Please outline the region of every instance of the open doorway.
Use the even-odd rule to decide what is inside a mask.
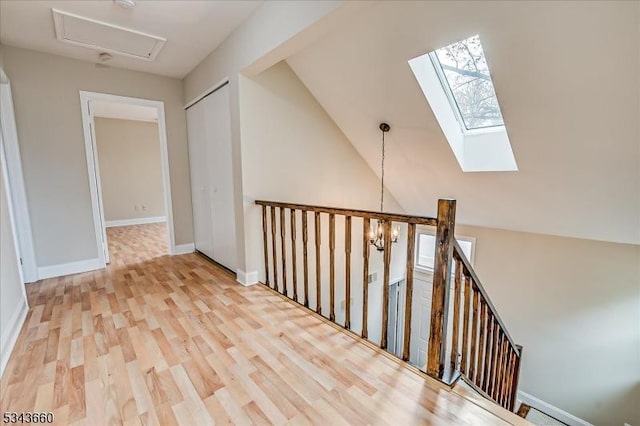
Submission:
[[[99,251],[105,264],[113,262],[124,263],[171,254],[175,251],[172,219],[164,111],[163,102],[85,92],[80,92],[85,137],[96,235]]]

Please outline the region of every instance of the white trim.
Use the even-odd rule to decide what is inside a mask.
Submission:
[[[448,95],[440,79],[436,68],[430,58],[429,52],[408,61],[410,67],[436,118],[445,136],[462,171],[467,172],[517,171],[518,169],[506,128],[502,126],[490,130],[484,129],[464,132],[457,115],[457,107],[452,106]]]
[[[7,172],[8,190],[8,195],[11,199],[15,221],[14,223],[17,242],[19,246],[19,253],[22,260],[21,270],[23,275],[23,282],[34,282],[38,280],[36,259],[29,213],[17,131],[10,83],[1,83],[0,89],[2,93],[0,103],[0,122],[3,133],[4,149]]]
[[[0,351],[0,377],[3,374],[20,332],[27,316],[28,310],[28,306],[25,299],[22,304],[18,305],[9,322],[8,332],[1,339],[2,343]]]
[[[237,278],[236,281],[244,286],[249,286],[257,284],[259,280],[258,277],[258,271],[254,271],[246,272],[238,268],[236,274]]]
[[[187,103],[184,107],[185,110],[210,94],[216,91],[225,85],[229,83],[229,78],[225,77],[220,81],[199,94],[194,99]]]
[[[522,391],[518,391],[517,400],[520,403],[524,403],[570,426],[593,426],[592,424],[548,403]],[[519,407],[519,403],[515,406]]]
[[[96,240],[99,257],[105,266],[108,259],[108,248],[106,242],[104,211],[101,195],[97,154],[95,146],[95,140],[92,136],[91,131],[93,119],[89,110],[89,100],[113,102],[156,108],[158,112],[158,129],[161,157],[162,174],[165,206],[169,255],[176,255],[171,187],[164,102],[145,99],[84,91],[80,91],[81,108],[89,179]]]
[[[414,256],[414,269],[425,273],[432,274],[434,269],[432,268],[418,264],[419,254],[419,241],[420,235],[436,236],[436,228],[419,225],[415,237],[416,238],[415,243],[416,248]],[[471,242],[471,252],[469,261],[472,266],[474,266],[476,250],[477,241],[476,237],[455,234],[454,238],[459,241]]]
[[[91,259],[62,264],[46,266],[38,268],[38,275],[40,279],[44,279],[51,278],[73,274],[82,273],[104,268],[105,266],[102,258],[95,258]]]
[[[105,221],[105,228],[113,227],[126,226],[148,224],[166,222],[166,216],[159,216],[157,217],[149,217],[128,219],[114,220],[109,220]]]
[[[190,243],[188,244],[184,244],[175,246],[175,250],[173,254],[176,255],[187,254],[195,252],[195,245],[194,243]]]

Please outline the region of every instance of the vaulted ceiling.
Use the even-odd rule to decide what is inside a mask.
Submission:
[[[387,164],[385,184],[408,213],[435,215],[436,199],[450,196],[458,200],[458,220],[466,224],[589,239],[640,244],[640,3],[636,2],[379,2],[286,61],[372,167],[379,174],[380,156],[379,122],[388,121],[392,127],[387,139]],[[515,172],[463,173],[408,65],[407,60],[475,34],[480,34],[519,170]]]

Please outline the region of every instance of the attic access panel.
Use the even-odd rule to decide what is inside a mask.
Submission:
[[[144,33],[108,23],[95,20],[55,9],[52,10],[57,39],[63,42],[103,52],[107,52],[127,57],[149,61],[153,61],[160,51],[166,41],[165,38]]]

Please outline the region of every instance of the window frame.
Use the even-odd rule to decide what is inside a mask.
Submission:
[[[418,228],[416,233],[415,242],[414,242],[416,249],[415,251],[413,264],[414,270],[429,274],[433,274],[434,268],[419,264],[420,249],[420,245],[419,243],[421,235],[432,236],[435,240],[436,234],[435,229],[423,228]],[[475,256],[477,241],[475,237],[463,235],[455,235],[455,239],[459,241],[463,241],[471,243],[471,248],[470,259],[468,259],[471,265],[474,266]]]
[[[448,80],[444,72],[444,70],[436,52],[438,49],[428,52],[428,56],[444,92],[448,100],[453,113],[457,120],[463,134],[468,135],[488,133],[494,131],[501,131],[505,129],[504,119],[493,83],[493,80],[490,76],[491,86],[493,87],[496,100],[502,118],[503,124],[497,125],[486,126],[469,129],[466,125],[459,106]]]

